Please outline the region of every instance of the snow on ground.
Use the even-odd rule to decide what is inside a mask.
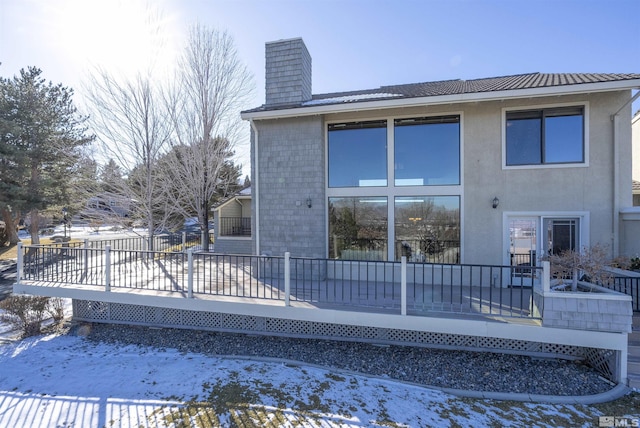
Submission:
[[[228,427],[233,417],[254,419],[256,427],[266,425],[269,420],[276,426],[342,426],[346,427],[387,426],[429,427],[434,426],[508,426],[528,417],[526,413],[549,413],[570,424],[554,406],[547,405],[545,410],[525,409],[519,412],[502,411],[487,404],[470,404],[438,391],[360,376],[349,376],[320,369],[247,360],[214,358],[195,354],[183,354],[171,349],[155,349],[135,346],[117,347],[92,343],[82,337],[48,335],[0,346],[0,426],[13,427],[37,426],[42,427],[169,426],[184,401],[196,403],[193,407],[200,408],[204,418]],[[208,414],[204,407],[214,410]],[[582,417],[588,416],[575,410]]]
[[[540,404],[461,399],[439,391],[388,380],[284,363],[235,358],[221,358],[189,353],[181,353],[175,349],[99,344],[87,339],[90,325],[79,326],[75,335],[51,334],[20,340],[7,340],[10,334],[6,325],[0,325],[0,427],[165,427],[250,426],[355,427],[386,426],[392,427],[495,426],[598,426],[599,411],[588,406]]]

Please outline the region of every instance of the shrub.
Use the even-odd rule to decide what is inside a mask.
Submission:
[[[49,297],[18,295],[13,295],[0,302],[0,308],[5,312],[0,316],[2,320],[11,324],[21,331],[23,337],[35,336],[41,332],[41,325],[48,305]]]
[[[612,278],[612,274],[606,268],[612,266],[613,262],[609,257],[607,247],[600,244],[597,244],[591,247],[585,247],[582,252],[577,252],[573,250],[567,250],[558,255],[555,254],[548,257],[551,267],[551,273],[552,277],[560,279],[564,284],[566,280],[571,280],[571,291],[577,291],[578,280],[583,279],[589,282],[602,285],[608,284]]]
[[[46,312],[51,316],[54,322],[58,323],[64,319],[64,300],[58,297],[48,299],[46,308]]]

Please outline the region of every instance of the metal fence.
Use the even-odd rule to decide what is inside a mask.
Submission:
[[[608,288],[631,296],[632,300],[632,307],[634,312],[640,312],[640,278],[636,277],[631,277],[615,276],[611,284],[605,285]]]
[[[119,238],[93,239],[89,239],[85,240],[91,248],[104,249],[108,246],[113,250],[154,251],[184,251],[189,246],[198,245],[201,241],[201,234],[198,232],[186,232],[175,234],[164,234],[154,235],[150,240],[148,236],[136,236]],[[211,241],[212,233],[210,233],[210,243]]]
[[[108,246],[104,249],[79,247],[27,246],[21,259],[19,279],[61,286],[76,284],[102,287],[107,291],[114,289],[137,289],[150,291],[178,293],[182,296],[205,295],[281,300],[288,306],[291,302],[306,302],[321,307],[336,307],[373,308],[377,310],[423,315],[444,312],[524,318],[534,317],[532,292],[542,275],[542,267],[521,267],[417,263],[397,262],[352,261],[306,258],[233,255],[193,252],[167,252],[112,249]]]
[[[219,236],[251,236],[251,217],[220,217],[218,221],[219,223],[218,227],[219,229]]]
[[[532,317],[533,311],[532,288],[541,281],[543,267],[513,267],[501,266],[389,262],[296,258],[292,257],[290,270],[291,296],[294,300],[352,306],[366,306],[387,309],[397,309],[406,304],[407,309],[417,314],[427,314],[431,312],[450,312],[517,317]]]

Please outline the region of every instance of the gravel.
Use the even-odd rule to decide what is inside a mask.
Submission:
[[[602,393],[612,389],[612,384],[604,379],[592,368],[580,362],[567,360],[492,353],[433,349],[418,347],[386,345],[382,346],[365,343],[250,335],[189,330],[94,323],[76,325],[70,330],[70,334],[84,334],[88,340],[120,345],[137,345],[161,348],[173,348],[185,353],[189,352],[215,356],[238,356],[260,358],[277,358],[372,375],[428,386],[479,391],[538,394],[561,396],[581,396]]]

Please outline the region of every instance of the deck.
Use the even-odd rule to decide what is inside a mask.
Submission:
[[[157,292],[177,298],[235,298],[263,305],[268,301],[279,301],[290,305],[296,302],[317,308],[387,313],[400,313],[406,307],[406,314],[418,316],[432,316],[440,314],[508,318],[535,318],[532,298],[533,280],[520,275],[516,284],[503,285],[503,280],[489,281],[505,275],[505,268],[453,265],[406,264],[408,271],[402,283],[401,263],[385,262],[349,262],[332,260],[288,259],[288,268],[283,257],[265,257],[113,250],[106,255],[104,251],[78,248],[39,248],[26,255],[20,283],[40,286],[114,292]]]

